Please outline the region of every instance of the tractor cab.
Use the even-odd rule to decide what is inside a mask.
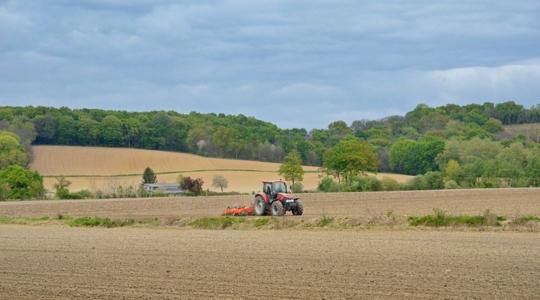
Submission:
[[[275,200],[279,193],[288,193],[288,188],[286,183],[282,181],[263,181],[263,191],[271,200]]]

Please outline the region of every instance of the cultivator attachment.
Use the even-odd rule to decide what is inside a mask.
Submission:
[[[253,207],[249,206],[245,206],[243,207],[229,207],[224,211],[223,215],[236,216],[247,216],[254,215],[255,213],[255,211]]]

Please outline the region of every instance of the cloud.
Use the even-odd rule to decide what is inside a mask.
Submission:
[[[257,1],[241,0],[176,1],[168,0],[122,0],[40,1],[19,0],[0,2],[0,105],[46,105],[137,110],[170,109],[181,111],[219,112],[251,115],[289,127],[325,127],[337,118],[350,122],[359,118],[377,118],[408,111],[420,102],[435,105],[451,102],[459,103],[514,100],[528,106],[539,103],[540,5],[537,1],[504,2],[480,1],[471,2],[395,1],[311,0],[290,1],[272,0]]]

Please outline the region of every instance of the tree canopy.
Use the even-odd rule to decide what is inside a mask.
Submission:
[[[324,166],[328,173],[335,175],[339,178],[343,177],[346,179],[352,176],[369,171],[376,171],[378,166],[378,160],[377,155],[372,145],[351,135],[346,137],[335,146],[327,151],[324,158],[325,164]]]
[[[301,182],[303,179],[304,171],[302,167],[302,161],[298,152],[292,150],[285,158],[283,163],[280,166],[279,170],[279,174],[284,176],[286,181],[291,181],[293,185],[297,182]]]

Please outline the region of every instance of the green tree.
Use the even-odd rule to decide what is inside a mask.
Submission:
[[[540,153],[538,153],[536,157],[532,158],[532,159],[529,163],[527,169],[527,175],[529,179],[530,184],[534,186],[539,187],[540,185]]]
[[[329,174],[335,174],[339,179],[343,176],[346,180],[352,176],[369,171],[376,171],[378,166],[378,157],[373,147],[368,143],[360,140],[354,136],[350,135],[343,139],[335,146],[326,153],[324,161],[324,165]]]
[[[444,170],[444,174],[446,178],[452,180],[456,182],[459,182],[459,178],[461,170],[461,168],[459,164],[456,160],[449,160],[446,167]]]
[[[287,181],[291,181],[293,185],[298,182],[303,180],[304,171],[302,167],[302,162],[299,153],[296,151],[291,151],[285,158],[283,164],[281,164],[279,170],[279,174],[284,176]]]
[[[108,115],[101,121],[100,128],[100,135],[103,141],[104,145],[111,146],[122,146],[124,143],[124,136],[122,122],[119,118],[113,115]]]
[[[146,167],[143,174],[143,184],[155,184],[157,181],[157,177],[155,173],[150,167]]]
[[[12,165],[0,171],[0,186],[3,186],[9,190],[7,193],[7,198],[12,199],[33,199],[42,197],[45,191],[42,177],[37,172],[25,169],[18,165]]]
[[[429,171],[433,171],[438,169],[436,159],[438,155],[444,151],[445,143],[441,139],[433,138],[425,138],[419,141],[415,141],[406,139],[401,139],[394,144],[390,149],[390,164],[393,170],[399,173],[402,173],[414,175],[423,174]]]
[[[26,166],[29,162],[29,158],[24,148],[20,142],[20,138],[15,134],[10,132],[4,131],[0,131],[0,169],[6,168],[7,166],[15,164],[17,165]]]
[[[231,149],[233,144],[234,138],[234,134],[232,130],[232,129],[224,127],[218,127],[214,133],[212,137],[212,141],[218,152],[220,156],[223,156],[227,154]]]
[[[228,181],[224,176],[220,175],[216,175],[213,177],[213,181],[212,186],[220,189],[222,193],[224,189],[228,187]]]

